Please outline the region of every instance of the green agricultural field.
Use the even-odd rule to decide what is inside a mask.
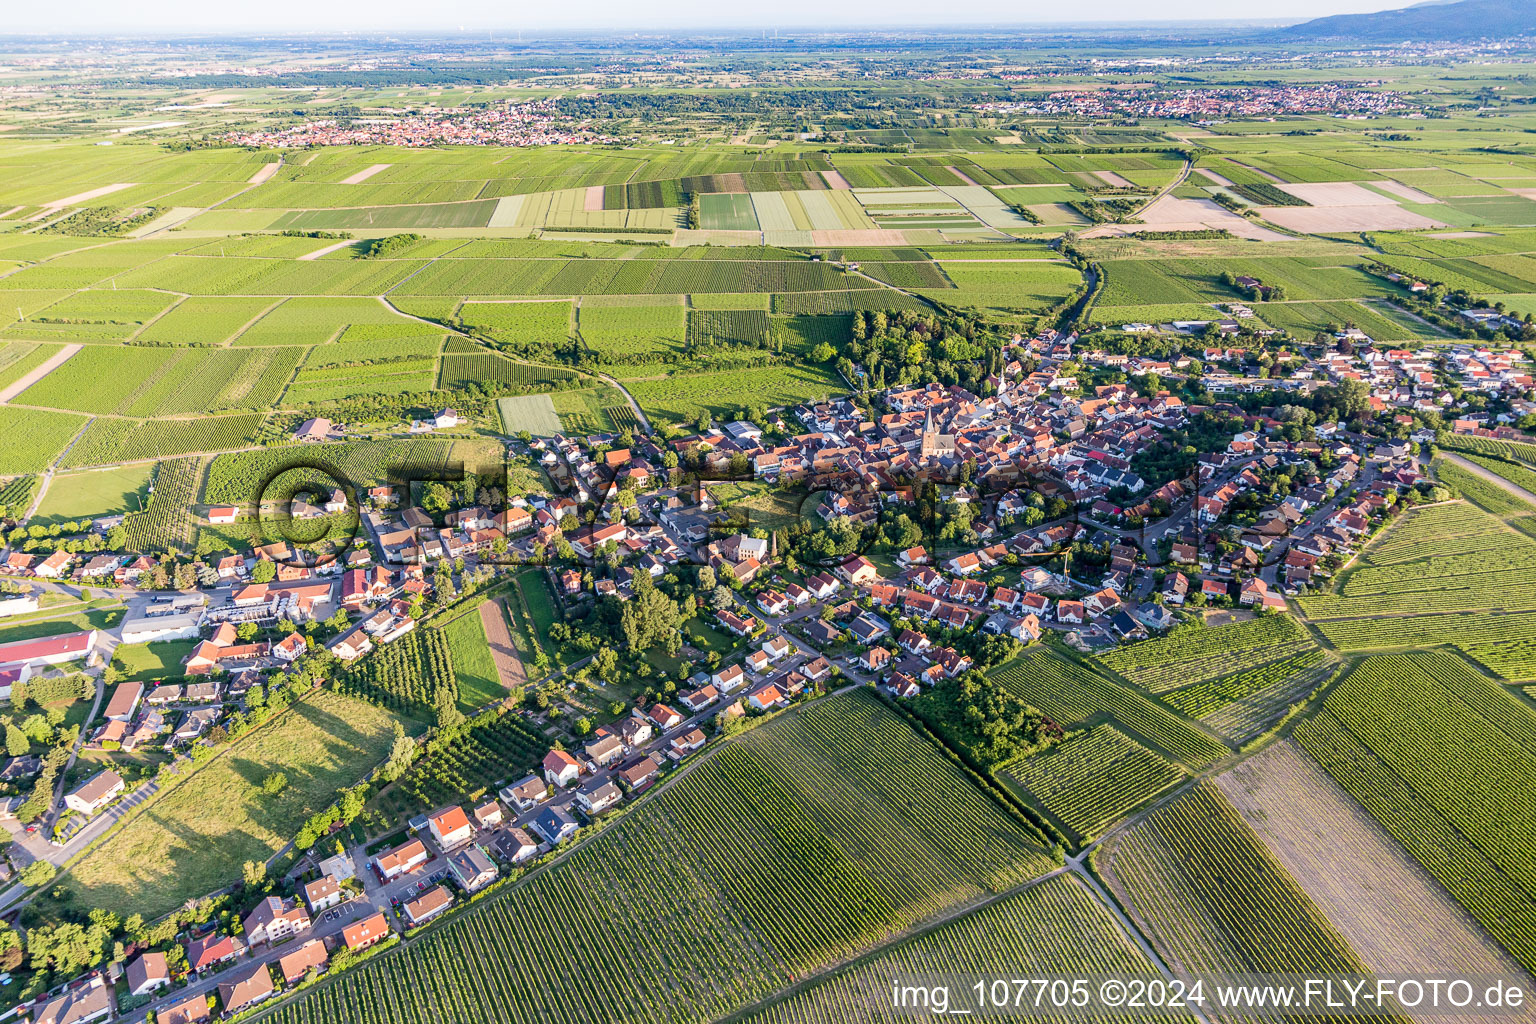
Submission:
[[[1063,876],[998,902],[875,957],[834,972],[743,1019],[750,1024],[842,1024],[853,1020],[872,1024],[900,1024],[913,1019],[913,1010],[892,1008],[890,986],[892,977],[1041,978],[1081,975],[1149,976],[1155,970],[1080,881]],[[1060,1024],[1074,1017],[1031,1010],[1032,1019]],[[1194,1018],[1170,1014],[1162,1019],[1186,1024]],[[957,1001],[970,992],[955,992]]]
[[[1108,725],[1103,725],[1046,753],[998,767],[999,778],[1016,785],[1082,840],[1098,837],[1106,827],[1185,778],[1187,773]]]
[[[648,416],[659,422],[689,423],[705,412],[715,417],[734,418],[745,406],[766,402],[775,405],[790,405],[824,398],[846,390],[846,385],[827,367],[776,366],[711,373],[687,373],[662,380],[634,380],[625,385]]]
[[[106,470],[58,474],[52,480],[34,521],[44,523],[95,518],[100,516],[139,510],[147,498],[153,465],[146,463]]]
[[[68,452],[62,464],[68,468],[163,458],[198,452],[213,452],[251,446],[266,418],[264,412],[185,419],[141,421],[135,420],[96,418]]]
[[[1106,714],[1114,719],[1121,731],[1177,762],[1193,768],[1202,767],[1229,752],[1213,736],[1135,690],[1119,684],[1068,657],[1040,646],[991,671],[990,675],[999,684],[1066,727],[1099,720]]]
[[[504,430],[507,434],[516,434],[525,430],[536,436],[547,437],[560,433],[562,428],[561,420],[549,395],[530,395],[498,398],[497,406]]]
[[[498,701],[506,697],[506,691],[501,683],[482,624],[478,604],[464,614],[460,614],[441,628],[449,647],[457,681],[460,707],[468,713],[493,701]]]
[[[595,1021],[706,1021],[750,1005],[798,977],[893,937],[908,926],[983,895],[1002,891],[1049,867],[1040,839],[979,790],[961,772],[870,694],[852,693],[803,708],[742,736],[556,866],[473,908],[416,942],[277,1012],[282,1024],[381,1024],[409,1015],[496,1017],[497,1006],[516,1005],[529,1019],[556,1024]],[[565,940],[565,936],[626,934],[624,1004],[579,998],[577,992],[617,991],[605,947]],[[426,970],[437,975],[435,986],[396,985]],[[539,967],[558,945],[563,970],[553,975]]]
[[[1536,813],[1526,796],[1536,772],[1536,711],[1452,654],[1371,657],[1352,670],[1324,701],[1322,712],[1299,725],[1296,736],[1305,749],[1529,971],[1536,966]]]
[[[1208,629],[1197,619],[1165,636],[1122,647],[1100,657],[1103,664],[1137,685],[1159,694],[1286,658],[1315,648],[1311,635],[1293,618],[1286,615],[1272,615]]]
[[[1502,543],[1441,555],[1432,552],[1421,558],[1382,565],[1368,564],[1350,571],[1336,594],[1304,597],[1297,602],[1308,617],[1315,620],[1355,618],[1374,615],[1495,610],[1518,611],[1536,610],[1536,597],[1529,594],[1529,582],[1536,582],[1536,546],[1528,536],[1501,527],[1493,536],[1502,539]],[[1393,533],[1389,530],[1384,541],[1391,542]]]
[[[304,820],[333,801],[337,790],[355,783],[387,754],[394,719],[381,709],[323,690],[225,749],[183,781],[145,803],[108,841],[94,848],[74,865],[65,883],[82,904],[154,918],[228,884],[230,865],[249,859],[264,860],[290,841]],[[262,794],[260,784],[268,774],[281,771],[288,775],[289,786],[275,797]]]
[[[760,226],[749,194],[706,194],[700,196],[700,207],[699,226],[707,230],[738,230],[757,231]]]
[[[1364,973],[1364,965],[1297,883],[1289,875],[1214,785],[1203,780],[1190,792],[1152,814],[1130,832],[1112,837],[1098,853],[1097,863],[1112,891],[1153,945],[1184,974],[1238,974],[1272,972]]]
[[[8,443],[0,447],[0,476],[42,472],[61,455],[75,436],[88,421],[87,417],[60,412],[51,412],[11,407],[0,407],[0,437],[8,438]]]
[[[186,299],[141,331],[134,340],[140,344],[185,345],[214,345],[227,341],[277,303],[273,299],[241,297],[199,297]]]

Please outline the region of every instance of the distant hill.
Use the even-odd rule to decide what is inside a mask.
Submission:
[[[1456,2],[1430,2],[1401,9],[1361,15],[1340,15],[1321,18],[1278,30],[1276,36],[1293,40],[1334,38],[1376,42],[1454,41],[1536,35],[1536,4],[1529,0],[1460,0]]]

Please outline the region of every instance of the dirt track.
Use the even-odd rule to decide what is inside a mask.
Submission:
[[[83,346],[79,344],[69,344],[54,355],[7,387],[0,391],[0,404],[8,403],[76,354]]]
[[[489,644],[502,685],[510,692],[520,692],[527,682],[526,673],[512,638],[505,609],[499,599],[481,603],[479,610],[483,628]]]

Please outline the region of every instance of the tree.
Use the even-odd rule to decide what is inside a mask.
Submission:
[[[256,623],[247,621],[241,623],[236,626],[236,636],[244,643],[249,643],[254,641],[259,632],[259,628]]]
[[[253,583],[268,583],[275,579],[277,570],[275,565],[272,561],[265,559],[260,559],[253,568],[251,578]]]
[[[25,755],[30,747],[30,743],[25,734],[8,720],[5,724],[5,735],[6,751],[8,756],[15,757]]]
[[[36,860],[21,870],[20,879],[24,886],[31,888],[43,885],[52,880],[56,876],[57,871],[54,865],[44,860]]]
[[[641,572],[634,575],[632,598],[624,604],[620,620],[621,631],[631,651],[645,651],[660,642],[679,628],[682,620],[682,613],[677,603],[656,588],[652,579],[648,573]]]
[[[394,728],[394,738],[389,756],[379,774],[384,781],[393,781],[402,775],[416,758],[418,751],[415,741],[405,734],[402,726],[396,721]]]
[[[264,884],[267,878],[267,867],[264,861],[246,860],[243,865],[242,876],[246,887],[254,889]]]
[[[453,500],[453,494],[447,486],[438,482],[428,482],[423,489],[421,506],[429,513],[440,514],[448,510]]]
[[[611,683],[617,678],[618,661],[617,653],[611,648],[606,647],[597,651],[593,656],[592,668],[604,682]]]
[[[285,773],[279,771],[268,774],[261,783],[261,790],[264,795],[275,796],[287,788],[288,784],[288,779]]]
[[[434,702],[437,725],[440,731],[446,731],[456,727],[465,721],[465,717],[458,707],[457,702],[458,695],[455,687],[450,685],[439,687]]]

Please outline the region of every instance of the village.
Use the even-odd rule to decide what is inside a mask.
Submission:
[[[350,546],[326,555],[281,541],[199,563],[194,587],[155,589],[159,561],[147,556],[10,551],[3,562],[7,614],[34,611],[49,590],[89,587],[120,596],[128,609],[113,627],[0,646],[0,693],[82,670],[95,677],[103,711],[74,751],[129,752],[156,745],[175,758],[169,771],[195,770],[200,751],[294,674],[315,685],[430,622],[444,590],[468,594],[514,572],[541,572],[569,617],[666,586],[727,643],[685,664],[669,696],[628,708],[574,743],[556,743],[531,773],[506,778],[489,800],[438,807],[369,842],[301,859],[286,878],[292,896],[269,895],[244,908],[234,929],[184,936],[56,990],[34,1019],[62,1024],[155,1012],[157,1022],[211,1020],[210,994],[226,1017],[382,947],[545,859],[674,772],[715,738],[841,686],[875,685],[898,701],[1005,660],[1022,645],[1047,640],[1089,653],[1165,631],[1192,617],[1265,614],[1328,579],[1399,506],[1435,497],[1423,465],[1443,430],[1496,437],[1516,430],[1457,412],[1453,391],[1501,395],[1522,415],[1531,381],[1521,353],[1473,345],[1381,349],[1352,329],[1274,378],[1247,348],[1205,347],[1169,359],[1084,349],[1074,334],[1015,338],[985,395],[935,383],[815,403],[677,438],[536,438],[506,443],[564,486],[428,514],[407,491],[385,484],[294,497],[293,519],[355,515],[359,528]],[[159,780],[102,769],[59,790],[38,821],[17,822],[22,793],[0,800],[24,861],[63,863],[154,792]],[[1377,425],[1369,434],[1285,408],[1250,409],[1235,399],[1251,387],[1306,402],[1328,388]],[[157,682],[108,682],[119,645],[189,644],[178,671]],[[742,487],[799,499],[793,523],[740,502]],[[1213,423],[1221,445],[1170,462],[1168,437],[1209,436]],[[1185,374],[1213,397],[1203,406],[1146,381],[1177,382]],[[0,779],[24,781],[43,771],[36,756],[8,761]],[[332,423],[308,421],[296,433],[301,445],[337,437]],[[209,522],[242,522],[260,509],[204,508]],[[512,695],[508,702],[537,729],[550,725]]]

